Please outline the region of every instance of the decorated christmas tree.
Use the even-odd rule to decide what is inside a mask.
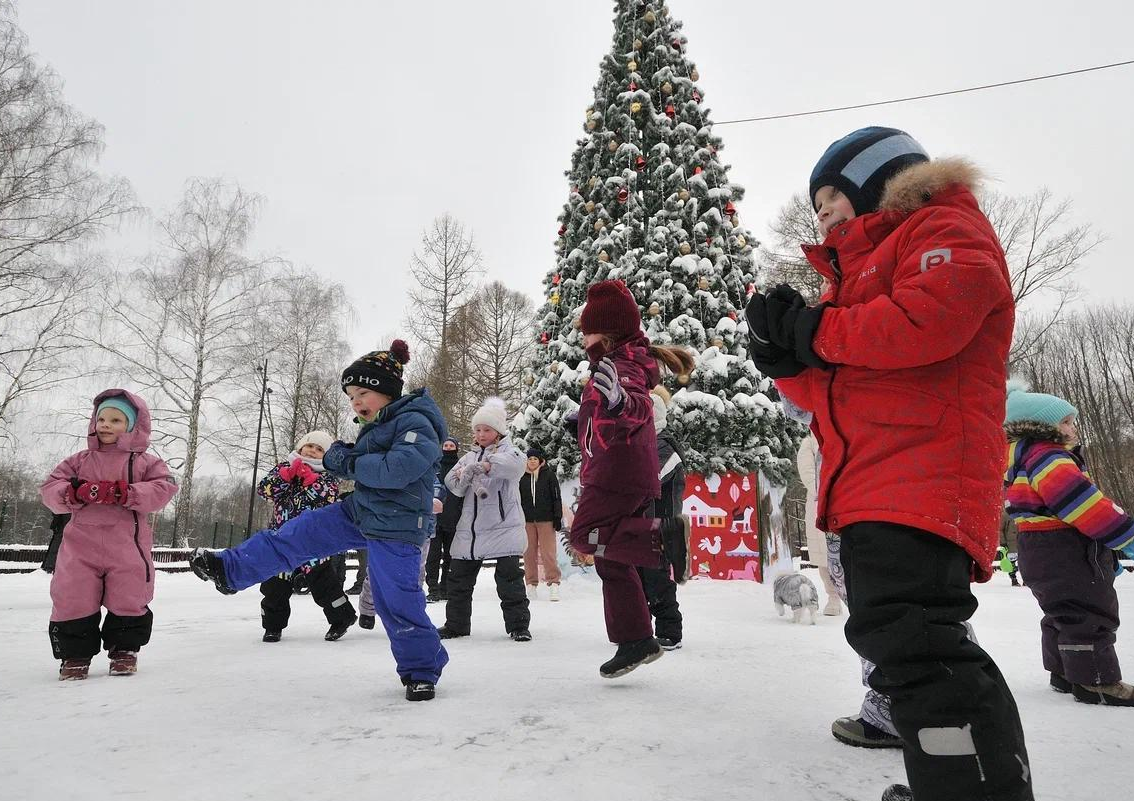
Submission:
[[[720,161],[721,140],[712,131],[696,66],[686,57],[686,40],[665,3],[616,1],[613,50],[604,59],[568,175],[570,190],[559,220],[555,267],[544,280],[545,302],[537,314],[538,347],[515,426],[522,441],[541,445],[564,479],[577,473],[578,445],[560,429],[562,417],[574,409],[590,372],[576,322],[589,285],[604,279],[623,279],[641,306],[646,333],[653,343],[682,345],[694,351],[697,366],[691,374],[664,378],[673,396],[668,427],[684,444],[689,470],[706,474],[761,471],[775,482],[786,482],[801,430],[783,416],[771,381],[762,376],[747,358],[742,310],[755,282],[754,241],[738,217],[743,188],[728,181],[728,167]]]

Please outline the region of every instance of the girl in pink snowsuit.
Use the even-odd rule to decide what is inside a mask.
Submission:
[[[681,522],[670,519],[664,523],[655,517],[654,501],[660,496],[658,453],[650,391],[660,380],[659,361],[676,373],[689,373],[695,365],[689,353],[677,347],[652,345],[642,331],[638,304],[622,281],[607,280],[591,285],[579,323],[593,376],[582,392],[577,418],[566,421],[576,427],[581,456],[580,478],[582,489],[570,534],[570,543],[577,552],[594,556],[595,569],[601,579],[608,638],[618,646],[615,656],[600,667],[602,678],[616,678],[662,656],[662,648],[654,637],[652,622],[637,567],[661,568],[663,546],[668,563],[675,566],[675,580],[684,582],[688,568],[688,531]]]
[[[136,671],[138,649],[149,641],[153,616],[149,606],[154,594],[154,570],[151,555],[153,534],[146,515],[163,509],[178,489],[163,459],[147,452],[151,431],[150,411],[139,397],[121,389],[107,389],[95,398],[88,430],[87,448],[60,462],[40,488],[42,501],[53,513],[70,513],[50,587],[53,606],[48,630],[54,656],[62,661],[59,680],[86,678],[91,658],[99,651],[101,607],[108,611],[101,628],[101,642],[110,654],[110,675],[129,675]]]

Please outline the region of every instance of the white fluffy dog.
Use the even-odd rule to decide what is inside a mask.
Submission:
[[[798,572],[786,574],[776,577],[773,586],[773,598],[775,607],[779,616],[784,616],[786,607],[790,607],[793,613],[792,622],[797,623],[802,622],[804,608],[810,612],[810,625],[815,625],[817,616],[819,612],[818,595],[814,584],[806,577]]]

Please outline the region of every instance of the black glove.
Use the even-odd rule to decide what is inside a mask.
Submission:
[[[765,300],[765,313],[768,337],[774,345],[788,352],[803,366],[825,368],[830,365],[815,353],[812,347],[812,341],[821,322],[823,312],[830,303],[810,308],[801,294],[789,285],[781,284],[769,293]]]
[[[773,379],[792,377],[806,369],[788,350],[775,344],[771,341],[765,296],[759,293],[754,293],[749,301],[745,311],[746,320],[749,330],[749,355],[752,362],[762,374]]]

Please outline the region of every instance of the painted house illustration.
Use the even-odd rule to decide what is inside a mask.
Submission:
[[[729,513],[723,509],[713,506],[703,498],[695,493],[684,500],[683,511],[689,518],[693,526],[713,528],[726,528],[729,523]]]

